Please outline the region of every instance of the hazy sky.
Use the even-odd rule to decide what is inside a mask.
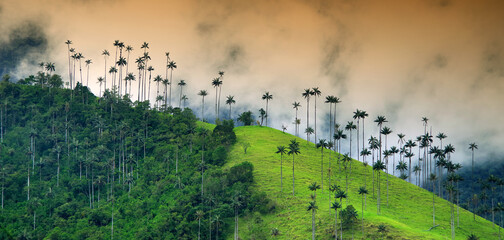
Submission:
[[[360,0],[311,1],[305,0],[258,0],[254,1],[234,0],[141,1],[123,0],[42,0],[36,1],[0,0],[0,31],[6,33],[23,22],[30,21],[40,26],[48,38],[48,52],[39,60],[56,62],[57,73],[68,79],[67,39],[72,39],[74,48],[93,61],[90,76],[93,92],[98,93],[97,77],[104,75],[102,49],[108,49],[111,53],[110,63],[114,55],[113,41],[117,39],[134,47],[130,62],[142,54],[141,43],[145,41],[149,43],[154,75],[160,74],[164,76],[165,52],[169,51],[179,67],[174,72],[174,82],[184,78],[188,84],[186,92],[191,106],[200,107],[201,98],[195,94],[203,88],[209,91],[206,107],[208,115],[213,113],[214,90],[210,83],[219,70],[226,71],[221,96],[234,95],[236,100],[235,114],[250,109],[257,117],[259,108],[266,103],[260,99],[265,90],[274,95],[270,107],[271,124],[275,129],[287,124],[289,133],[294,131],[292,101],[301,101],[301,130],[306,126],[306,101],[300,96],[304,88],[320,87],[323,96],[336,95],[343,101],[338,106],[338,122],[345,123],[351,120],[352,113],[357,108],[368,111],[369,117],[366,121],[366,135],[377,135],[377,129],[372,121],[379,115],[385,115],[394,133],[388,143],[397,142],[396,134],[402,132],[412,139],[424,132],[420,117],[427,116],[434,135],[442,131],[450,137],[444,142],[454,144],[457,150],[456,161],[467,161],[469,157],[468,144],[474,141],[480,145],[479,155],[504,153],[501,149],[504,143],[504,114],[502,110],[504,83],[504,1],[410,0],[406,1]],[[16,76],[32,75],[37,70],[21,63]],[[328,109],[322,98],[318,102],[319,125]],[[9,34],[1,34],[0,41],[6,42]]]

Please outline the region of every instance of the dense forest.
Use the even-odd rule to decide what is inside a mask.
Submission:
[[[233,120],[218,122],[215,128],[198,121],[190,108],[185,109],[168,107],[162,111],[151,108],[148,101],[131,102],[129,95],[119,96],[116,90],[106,90],[99,99],[77,82],[75,89],[62,89],[63,82],[59,75],[40,73],[12,84],[6,74],[0,84],[0,130],[1,136],[0,161],[1,193],[0,238],[9,239],[218,239],[238,228],[237,221],[239,215],[246,213],[269,212],[275,209],[273,202],[268,199],[265,193],[253,191],[248,187],[253,183],[252,164],[247,162],[224,168],[229,147],[236,141]]]

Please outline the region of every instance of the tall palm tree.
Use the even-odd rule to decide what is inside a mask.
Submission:
[[[178,84],[179,88],[180,86],[180,91],[179,104],[179,108],[181,108],[182,95],[183,89],[183,88],[186,84],[185,80],[180,80]]]
[[[105,67],[104,65],[105,72],[104,77],[104,91],[106,91],[107,87],[107,77],[106,79],[107,73],[107,59],[110,55],[109,51],[105,49],[105,50],[102,51],[102,55],[104,56]]]
[[[341,209],[342,207],[342,200],[343,198],[347,199],[347,195],[346,192],[340,189],[338,189],[335,194],[335,198],[338,199],[339,197],[340,202],[339,202]],[[340,239],[343,239],[343,221],[340,221]],[[348,204],[348,199],[347,202]]]
[[[148,89],[147,92],[147,100],[151,101],[150,100],[150,93],[151,79],[152,71],[155,69],[151,66],[150,65],[147,69],[147,71],[149,71]],[[182,88],[181,89],[182,91]]]
[[[383,123],[388,122],[384,116],[377,116],[377,117],[374,121],[379,127],[379,159],[381,162],[382,158],[382,141],[381,137],[382,127]]]
[[[329,103],[330,114],[329,115],[329,136],[332,137],[333,135],[332,131],[333,131],[332,123],[333,123],[332,106],[335,100],[335,97],[331,95],[330,96],[326,96],[326,100],[325,103]]]
[[[281,145],[282,146],[277,146],[277,151],[274,153],[280,154],[281,158],[281,192],[283,192],[283,155],[287,153],[287,150],[285,146]]]
[[[362,213],[361,213],[362,215],[361,222],[363,234],[364,236],[364,226],[363,222],[364,216],[364,199],[367,194],[368,194],[368,189],[367,191],[366,186],[361,186],[358,191],[359,195],[363,196],[362,197]]]
[[[313,95],[311,89],[306,89],[304,91],[306,92],[302,93],[302,95],[307,101],[307,126],[306,128],[310,127],[309,126],[309,104],[310,96]]]
[[[440,148],[443,148],[443,139],[447,138],[447,134],[446,136],[445,134],[440,132],[436,137],[437,138],[440,140]]]
[[[266,126],[268,126],[268,105],[269,101],[273,99],[273,94],[272,96],[269,92],[265,92],[262,97],[263,100],[266,100]]]
[[[69,81],[71,85],[72,82],[71,65],[71,57],[70,46],[72,43],[72,41],[70,40],[68,40],[64,43],[67,44],[68,51],[68,55],[69,71]]]
[[[355,109],[357,110],[355,111],[353,117],[354,121],[356,118],[357,122],[357,135],[356,133],[357,141],[357,153],[359,153],[359,129],[361,116],[362,114],[360,110],[359,109]],[[357,154],[357,160],[359,161],[360,159],[359,154]]]
[[[335,236],[335,240],[337,240],[338,239],[337,224],[338,209],[341,208],[342,208],[341,203],[335,202],[333,202],[331,208],[335,210],[335,233],[334,231]]]
[[[295,122],[294,120],[295,126],[295,131],[297,137],[299,135],[299,131],[298,116],[298,108],[301,107],[300,102],[295,102],[292,104],[294,109],[295,109]]]
[[[312,94],[314,97],[314,105],[315,113],[314,111],[315,120],[314,118],[315,126],[314,128],[315,132],[314,141],[317,142],[317,103],[317,96],[318,98],[321,94],[321,92],[318,87],[314,87],[313,89],[312,87]]]
[[[222,81],[218,78],[214,78],[212,81],[212,85],[215,89],[216,90],[215,105],[215,115],[216,121],[218,118],[218,114],[219,116],[218,110],[219,112],[218,105],[218,92],[219,88],[222,83]]]
[[[393,162],[392,166],[393,174],[391,174],[395,176],[395,167],[394,169],[395,163],[395,154],[399,153],[399,149],[395,146],[393,146],[389,149],[391,150],[389,150],[393,157]]]
[[[377,214],[380,214],[381,212],[381,183],[380,179],[381,173],[385,168],[385,164],[380,160],[378,160],[373,166],[373,170],[378,172],[378,180],[377,178],[378,183],[378,191],[377,196],[378,194],[377,201]]]
[[[102,77],[98,77],[98,80],[97,78],[99,85],[100,83],[99,96],[100,98],[101,96],[101,94],[102,84],[104,80],[104,78]]]
[[[170,83],[169,79],[163,79],[162,83],[164,86],[164,102],[165,110],[167,109],[168,105],[168,85],[170,85]]]
[[[341,103],[341,102],[340,98],[336,97],[335,96],[334,103],[334,121],[332,125],[330,126],[336,129],[337,127],[336,128],[337,118],[337,104],[340,103]]]
[[[217,105],[218,113],[218,118],[220,118],[220,100],[222,88],[223,81],[223,77],[225,72],[224,71],[220,71],[218,72],[220,83],[219,87],[218,106]]]
[[[398,143],[400,144],[399,149],[402,149],[403,147],[403,145],[405,141],[404,136],[405,138],[405,134],[401,133],[399,133],[398,135],[397,133],[398,139]],[[403,152],[400,153],[400,159],[398,160],[403,160],[402,155],[403,157]]]
[[[470,151],[471,149],[472,155],[472,177],[474,177],[474,150],[477,150],[478,149],[478,145],[477,144],[473,142],[474,143],[470,143],[469,146]]]
[[[305,129],[305,133],[307,134],[307,143],[309,143],[311,134],[315,133],[314,132],[314,129],[310,127],[309,127]]]
[[[233,119],[231,117],[231,111],[232,113],[231,108],[232,104],[234,104],[237,102],[234,100],[234,96],[228,95],[226,100],[226,104],[230,105],[229,106],[229,119]]]
[[[83,54],[81,53],[76,53],[76,60],[79,61],[79,66],[80,76],[81,82],[81,86],[83,86],[82,70],[82,66],[81,62],[83,58],[84,59],[85,58]]]
[[[200,90],[198,93],[199,96],[202,96],[202,108],[201,121],[204,121],[204,100],[205,96],[209,95],[208,94],[206,90]]]
[[[127,64],[126,59],[121,56],[117,62],[117,64],[119,67],[119,76],[118,80],[119,82],[119,91],[118,91],[121,96],[122,90],[122,81],[121,83],[122,75],[122,68]],[[125,93],[127,92],[126,90]]]
[[[315,201],[311,201],[309,204],[309,206],[307,208],[308,211],[312,211],[312,240],[315,240],[315,213],[318,208]]]
[[[349,149],[349,155],[351,159],[352,157],[352,130],[356,129],[356,125],[351,121],[348,121],[346,127],[345,125],[345,130],[349,131],[349,137],[350,141],[348,142],[350,142]]]
[[[369,116],[367,112],[363,110],[361,110],[360,113],[360,117],[362,120],[362,149],[366,148],[365,147],[365,118]]]
[[[409,172],[408,177],[409,177],[409,181],[411,184],[411,169],[412,171],[411,164],[411,159],[414,155],[413,151],[412,153],[412,148],[417,146],[416,142],[415,142],[410,139],[410,140],[407,141],[404,146],[408,148],[409,148],[409,152],[407,152],[405,153],[405,157],[409,158],[409,163],[408,168]]]
[[[153,80],[156,84],[157,85],[156,88],[157,88],[156,93],[156,99],[159,95],[159,85],[163,80],[161,76],[162,75],[157,75]]]
[[[169,92],[169,100],[170,98],[169,103],[170,107],[172,106],[171,101],[172,97],[171,93],[172,83],[173,70],[177,68],[176,62],[172,61],[170,61],[168,65],[168,67],[170,70],[170,79],[169,83],[170,87]]]
[[[341,153],[341,140],[346,139],[347,137],[343,130],[337,129],[333,137],[337,144],[337,149],[338,153]],[[339,157],[338,158],[339,166],[339,170],[341,170],[341,162],[339,161]],[[338,155],[340,156],[342,155]]]
[[[321,184],[323,190],[323,152],[326,147],[327,149],[328,144],[326,140],[324,139],[320,139],[318,143],[317,142],[316,147],[321,149]]]
[[[297,155],[300,153],[299,149],[299,143],[294,139],[295,140],[291,140],[291,142],[289,145],[289,150],[287,153],[288,155],[292,155],[293,157],[293,177],[293,196],[295,196],[295,182],[294,171],[295,155]]]
[[[92,65],[92,59],[88,59],[84,62],[86,63],[87,71],[87,81],[86,86],[88,86],[89,82],[89,67],[91,63]]]

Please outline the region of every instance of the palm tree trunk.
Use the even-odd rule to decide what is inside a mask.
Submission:
[[[294,170],[294,154],[293,157],[293,168],[292,166],[293,174],[293,196],[295,196],[295,185]]]
[[[315,212],[316,211],[312,210],[312,240],[315,240]]]
[[[281,191],[283,194],[283,154],[281,154]]]
[[[316,144],[317,140],[317,103],[316,105],[317,101],[316,102],[317,98],[315,94],[314,101],[314,111],[315,109],[314,114],[315,118],[314,119],[314,141]]]

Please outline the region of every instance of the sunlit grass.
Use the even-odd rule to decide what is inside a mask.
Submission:
[[[229,157],[228,166],[232,166],[243,161],[251,161],[254,165],[255,188],[267,193],[270,198],[276,202],[277,208],[275,212],[261,217],[270,228],[277,227],[280,231],[279,239],[309,239],[311,235],[311,213],[306,210],[311,194],[307,186],[314,181],[320,184],[321,158],[320,149],[316,149],[313,143],[307,143],[307,141],[271,128],[256,126],[235,128],[238,142],[232,147]],[[353,230],[343,230],[343,238],[363,238],[360,221],[361,213],[361,197],[358,193],[359,186],[364,186],[364,175],[367,174],[367,208],[364,212],[365,239],[370,239],[382,236],[377,233],[377,226],[383,224],[387,226],[387,236],[391,239],[450,239],[450,206],[448,201],[436,197],[436,224],[440,225],[428,231],[433,225],[432,216],[432,193],[391,175],[389,177],[389,197],[387,205],[386,184],[386,173],[381,174],[382,203],[380,216],[377,212],[377,182],[375,186],[375,197],[373,197],[372,174],[371,167],[364,168],[361,162],[353,160],[352,165],[352,171],[349,182],[348,201],[343,200],[343,207],[352,204],[359,213],[359,221]],[[317,204],[319,208],[316,216],[317,222],[317,235],[319,239],[330,239],[334,223],[334,210],[330,209],[330,201],[334,201],[333,195],[329,192],[328,162],[330,158],[333,171],[332,181],[345,190],[345,173],[336,162],[336,153],[325,150],[324,155],[324,186],[323,191],[317,191]],[[472,213],[460,208],[460,225],[456,229],[456,239],[466,239],[470,233],[474,233],[482,239],[498,239],[498,229],[489,222],[477,216],[474,222]],[[283,194],[280,190],[280,154],[275,154],[277,146],[282,145],[287,147],[291,139],[296,139],[300,144],[301,154],[295,156],[295,196],[292,196],[292,156],[284,155],[283,174]],[[240,236],[245,240],[250,234],[247,227],[254,223],[249,220],[242,219],[240,223]],[[247,141],[250,145],[245,155],[242,145]]]

